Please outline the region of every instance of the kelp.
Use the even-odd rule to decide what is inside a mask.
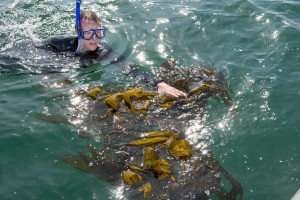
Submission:
[[[84,156],[81,152],[80,155],[71,156],[67,156],[60,159],[59,161],[66,163],[72,166],[77,169],[86,173],[90,173],[91,171],[91,169],[90,169],[88,164],[86,163],[84,159]]]
[[[166,130],[164,131],[149,132],[143,133],[144,138],[130,142],[128,145],[133,146],[153,146],[159,144],[164,144],[160,147],[165,146],[169,151],[170,155],[176,159],[184,159],[189,157],[192,153],[192,147],[189,142],[185,139],[178,139],[180,135],[176,132],[171,130]]]
[[[152,147],[145,147],[144,149],[143,166],[145,169],[149,169],[155,172],[156,178],[163,174],[169,175],[172,173],[170,169],[171,167],[171,165],[164,159],[160,158],[158,154],[156,153],[154,148]]]
[[[200,86],[192,89],[192,90],[189,91],[188,96],[192,96],[192,95],[196,94],[200,95],[199,94],[205,91],[211,91],[211,86],[207,84],[204,84]]]
[[[147,171],[137,166],[132,164],[128,164],[127,167],[132,170],[134,171],[138,171],[146,173],[149,173]]]
[[[155,137],[153,138],[145,138],[133,141],[128,144],[128,145],[135,146],[146,146],[158,144],[166,142],[169,139],[166,137]]]
[[[154,177],[159,181],[169,178],[170,181],[175,182],[176,178],[172,171],[172,166],[165,158],[161,158],[154,147],[163,149],[163,147],[159,144],[169,142],[165,146],[168,152],[173,158],[177,160],[181,160],[188,159],[193,153],[193,149],[188,140],[184,139],[180,139],[180,135],[176,132],[171,130],[160,131],[151,132],[147,132],[142,135],[145,137],[143,141],[155,141],[152,139],[159,139],[164,138],[162,141],[158,142],[145,143],[140,140],[133,141],[134,146],[141,146],[143,151],[143,162],[141,167],[131,164],[127,165],[129,169],[123,172],[122,175],[124,183],[128,185],[132,185],[142,181],[145,174],[149,174],[149,170],[152,172]],[[198,155],[199,153],[197,151],[196,155],[202,158],[205,164],[210,168],[219,172],[227,178],[233,186],[232,190],[228,192],[221,187],[217,187],[216,189],[219,196],[223,195],[224,198],[233,199],[239,194],[242,199],[242,190],[240,184],[220,165],[215,157],[211,154],[204,154]],[[153,192],[150,184],[147,183],[142,186],[142,191],[145,198],[150,196]],[[131,145],[131,141],[129,144]],[[140,174],[136,173],[139,172]]]
[[[138,195],[139,191],[144,198],[161,199],[161,195],[165,194],[165,189],[168,188],[169,199],[182,199],[187,197],[186,195],[199,192],[198,199],[207,199],[206,191],[214,192],[223,199],[236,199],[239,194],[242,199],[242,187],[220,164],[216,158],[210,152],[203,154],[198,151],[192,150],[193,154],[198,158],[196,163],[191,163],[187,165],[192,169],[188,174],[184,173],[177,178],[174,172],[176,172],[172,164],[168,160],[160,156],[161,151],[163,148],[158,145],[155,147],[160,149],[160,154],[153,146],[141,147],[143,154],[141,166],[134,164],[128,164],[123,166],[118,162],[110,158],[103,154],[103,150],[98,151],[89,144],[91,155],[89,156],[81,152],[79,155],[65,157],[60,160],[84,172],[92,174],[111,183],[118,182],[118,177],[121,177],[124,183],[130,187],[136,188],[133,194]],[[221,185],[217,186],[218,180],[217,173],[219,173],[224,176],[233,186],[230,192],[227,192]],[[160,182],[167,185],[153,189],[152,184],[158,184]],[[153,180],[151,184],[148,182],[152,175],[158,182],[156,183]],[[171,149],[175,148],[177,143],[175,142],[169,146]],[[178,160],[189,159],[186,157],[177,157]],[[178,139],[180,145],[183,139]],[[163,180],[170,180],[170,182],[166,182]]]
[[[144,194],[144,198],[146,198],[150,196],[152,191],[152,187],[150,183],[147,183],[142,186],[142,190]]]
[[[223,74],[208,68],[195,67],[193,68],[180,68],[176,67],[176,62],[169,60],[162,64],[161,67],[160,77],[167,83],[172,86],[187,93],[187,97],[183,97],[179,98],[170,96],[159,96],[157,92],[146,91],[140,88],[137,88],[112,94],[104,94],[99,87],[96,87],[87,93],[88,96],[96,100],[101,93],[103,101],[107,104],[108,108],[107,116],[109,116],[117,114],[125,108],[131,112],[143,113],[147,113],[153,99],[158,102],[161,108],[170,108],[179,103],[182,104],[188,104],[194,102],[199,95],[206,94],[208,99],[212,95],[218,102],[220,98],[231,111],[237,111],[234,109],[234,103],[228,94],[228,91],[233,91],[226,81]]]
[[[122,175],[123,180],[125,184],[130,185],[132,185],[138,182],[142,181],[142,177],[138,174],[130,170],[127,170],[123,172]]]
[[[187,139],[182,134],[170,129],[162,131],[154,131],[132,134],[131,129],[128,132],[127,127],[118,129],[114,132],[115,129],[110,130],[111,134],[107,133],[103,134],[106,148],[98,151],[89,147],[91,156],[85,155],[82,151],[79,155],[73,156],[66,156],[60,160],[80,170],[94,175],[111,183],[120,183],[120,177],[126,187],[126,191],[130,191],[128,195],[134,199],[141,199],[145,198],[154,199],[161,199],[161,195],[165,194],[167,199],[207,199],[207,191],[211,193],[216,192],[222,199],[236,199],[239,195],[242,199],[242,187],[221,165],[218,161],[210,152],[207,154],[200,154],[198,149],[194,149]],[[160,76],[167,83],[187,93],[186,97],[177,98],[166,96],[160,96],[157,92],[148,91],[138,88],[124,91],[107,93],[103,88],[97,87],[83,94],[90,98],[90,103],[94,100],[95,104],[101,102],[102,108],[107,109],[105,118],[112,121],[110,125],[116,125],[122,127],[133,120],[135,124],[135,117],[145,117],[152,114],[151,111],[170,111],[174,117],[177,113],[173,111],[175,107],[205,101],[210,97],[223,101],[228,108],[232,106],[233,102],[227,93],[232,90],[225,80],[222,74],[211,69],[199,67],[189,68],[177,67],[175,62],[171,64],[169,60],[164,67],[162,65]],[[220,179],[219,174],[223,176],[233,185],[232,189],[228,192],[219,184]],[[163,119],[166,115],[160,116],[156,120]],[[148,126],[144,130],[151,130]],[[109,154],[105,151],[111,151]],[[112,155],[116,155],[116,159]]]
[[[136,88],[138,89],[134,89],[123,92],[119,92],[115,94],[109,95],[108,94],[106,98],[104,98],[104,100],[109,107],[116,111],[118,111],[120,106],[121,101],[123,101],[126,103],[125,104],[131,112],[147,112],[149,105],[149,101],[146,101],[157,95],[156,93],[151,92],[143,90],[144,89]],[[140,107],[135,106],[133,102],[133,101],[137,100],[144,100]]]
[[[167,143],[165,146],[168,148],[169,154],[177,160],[182,159],[186,159],[190,157],[192,153],[192,148],[188,141],[184,139],[178,139],[179,134],[175,132],[170,130],[165,131],[147,132],[143,134],[145,138],[128,143],[128,145],[133,146],[143,146],[143,163],[142,167],[140,167],[130,164],[128,166],[129,169],[136,171],[147,173],[146,170],[150,170],[154,173],[154,177],[158,180],[162,180],[168,177],[172,181],[176,180],[173,174],[171,169],[172,167],[167,160],[164,159],[159,156],[153,146],[163,143]],[[143,179],[138,176],[132,173],[127,171],[126,172],[130,178],[124,178],[124,171],[123,176],[123,181],[127,184],[133,184]],[[148,196],[149,190],[146,196]],[[132,179],[137,181],[130,180]]]
[[[91,154],[92,155],[88,155],[82,152],[79,153],[79,155],[68,155],[63,157],[59,159],[59,161],[67,164],[83,172],[95,175],[98,178],[104,180],[108,182],[114,182],[119,180],[119,177],[115,176],[115,174],[120,174],[124,171],[124,166],[121,165],[105,155],[102,154],[102,151],[98,151],[91,145],[87,146]]]
[[[170,130],[167,130],[163,131],[149,132],[143,133],[144,138],[136,140],[129,143],[128,144],[128,145],[133,146],[148,146],[160,144],[164,144],[168,145],[174,138],[172,137],[177,137],[178,134],[175,132]]]
[[[143,175],[148,174],[150,173],[146,170],[150,170],[154,175],[154,176],[157,180],[161,180],[167,177],[170,177],[170,180],[175,181],[175,179],[172,173],[171,168],[172,167],[166,160],[162,158],[158,155],[153,147],[144,147],[143,150],[143,164],[142,168],[131,164],[128,165],[129,170],[123,171],[122,176],[124,183],[128,185],[133,185],[141,181],[143,181]],[[147,183],[142,186],[142,190],[144,194],[144,197],[149,197],[151,194],[152,190],[151,183]],[[136,172],[139,172],[143,174],[139,174]]]
[[[207,94],[207,98],[211,96],[218,100],[220,99],[235,116],[236,113],[236,107],[229,95],[228,92],[233,92],[230,86],[226,80],[223,73],[212,69],[207,67],[196,66],[192,67],[177,67],[175,59],[170,59],[161,64],[160,68],[159,77],[163,80],[168,84],[174,87],[187,93],[189,97],[205,93]]]
[[[171,156],[177,159],[185,159],[191,156],[192,152],[192,147],[188,141],[184,139],[180,139],[173,142],[169,145],[168,149]]]
[[[87,91],[87,96],[91,97],[93,99],[97,99],[97,95],[103,93],[99,87],[96,87],[94,88],[88,92]]]
[[[154,148],[152,147],[144,147],[143,150],[143,164],[144,168],[149,168],[148,165],[149,167],[149,162],[152,162],[159,159],[158,155],[156,153]]]
[[[72,124],[69,120],[68,116],[61,114],[55,114],[47,115],[41,114],[43,115],[39,115],[36,117],[40,120],[41,120],[53,123],[59,123],[67,125],[72,125]]]

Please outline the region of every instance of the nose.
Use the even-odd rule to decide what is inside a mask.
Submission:
[[[96,33],[95,32],[92,36],[93,39],[97,39]]]

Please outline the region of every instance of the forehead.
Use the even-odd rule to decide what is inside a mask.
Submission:
[[[81,21],[81,25],[83,30],[90,29],[92,29],[97,28],[101,26],[101,23],[99,22],[95,22],[91,20],[87,19],[82,19]]]

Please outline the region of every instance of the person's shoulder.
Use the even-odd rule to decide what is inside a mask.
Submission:
[[[53,36],[55,37],[51,37],[46,40],[46,44],[47,43],[51,45],[56,46],[66,43],[71,43],[77,41],[77,36]]]
[[[77,36],[68,36],[62,35],[60,36],[54,36],[50,37],[45,41],[52,42],[57,42],[66,41],[73,40],[77,39]]]
[[[77,48],[77,44],[78,44],[77,40],[77,36],[53,36],[55,37],[51,37],[44,41],[44,44],[47,45],[48,45],[54,49],[54,50],[59,51],[72,51]]]

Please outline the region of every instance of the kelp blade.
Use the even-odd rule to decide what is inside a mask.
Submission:
[[[94,89],[90,90],[87,94],[88,96],[94,99],[98,98],[95,96],[99,93],[101,93],[101,91],[99,87],[95,87]]]
[[[122,174],[122,176],[124,183],[126,183],[128,185],[132,185],[140,181],[142,181],[142,177],[138,174],[130,170],[126,170],[128,171],[124,171]]]
[[[173,142],[169,147],[169,152],[174,158],[179,159],[185,159],[191,156],[192,152],[192,147],[188,141],[184,139],[180,139]]]
[[[145,138],[133,141],[129,143],[129,145],[134,146],[148,146],[157,144],[162,143],[167,141],[169,139],[166,137],[156,137],[152,138]]]
[[[147,183],[142,186],[142,190],[144,194],[144,198],[150,197],[152,191],[152,187],[150,183]]]

